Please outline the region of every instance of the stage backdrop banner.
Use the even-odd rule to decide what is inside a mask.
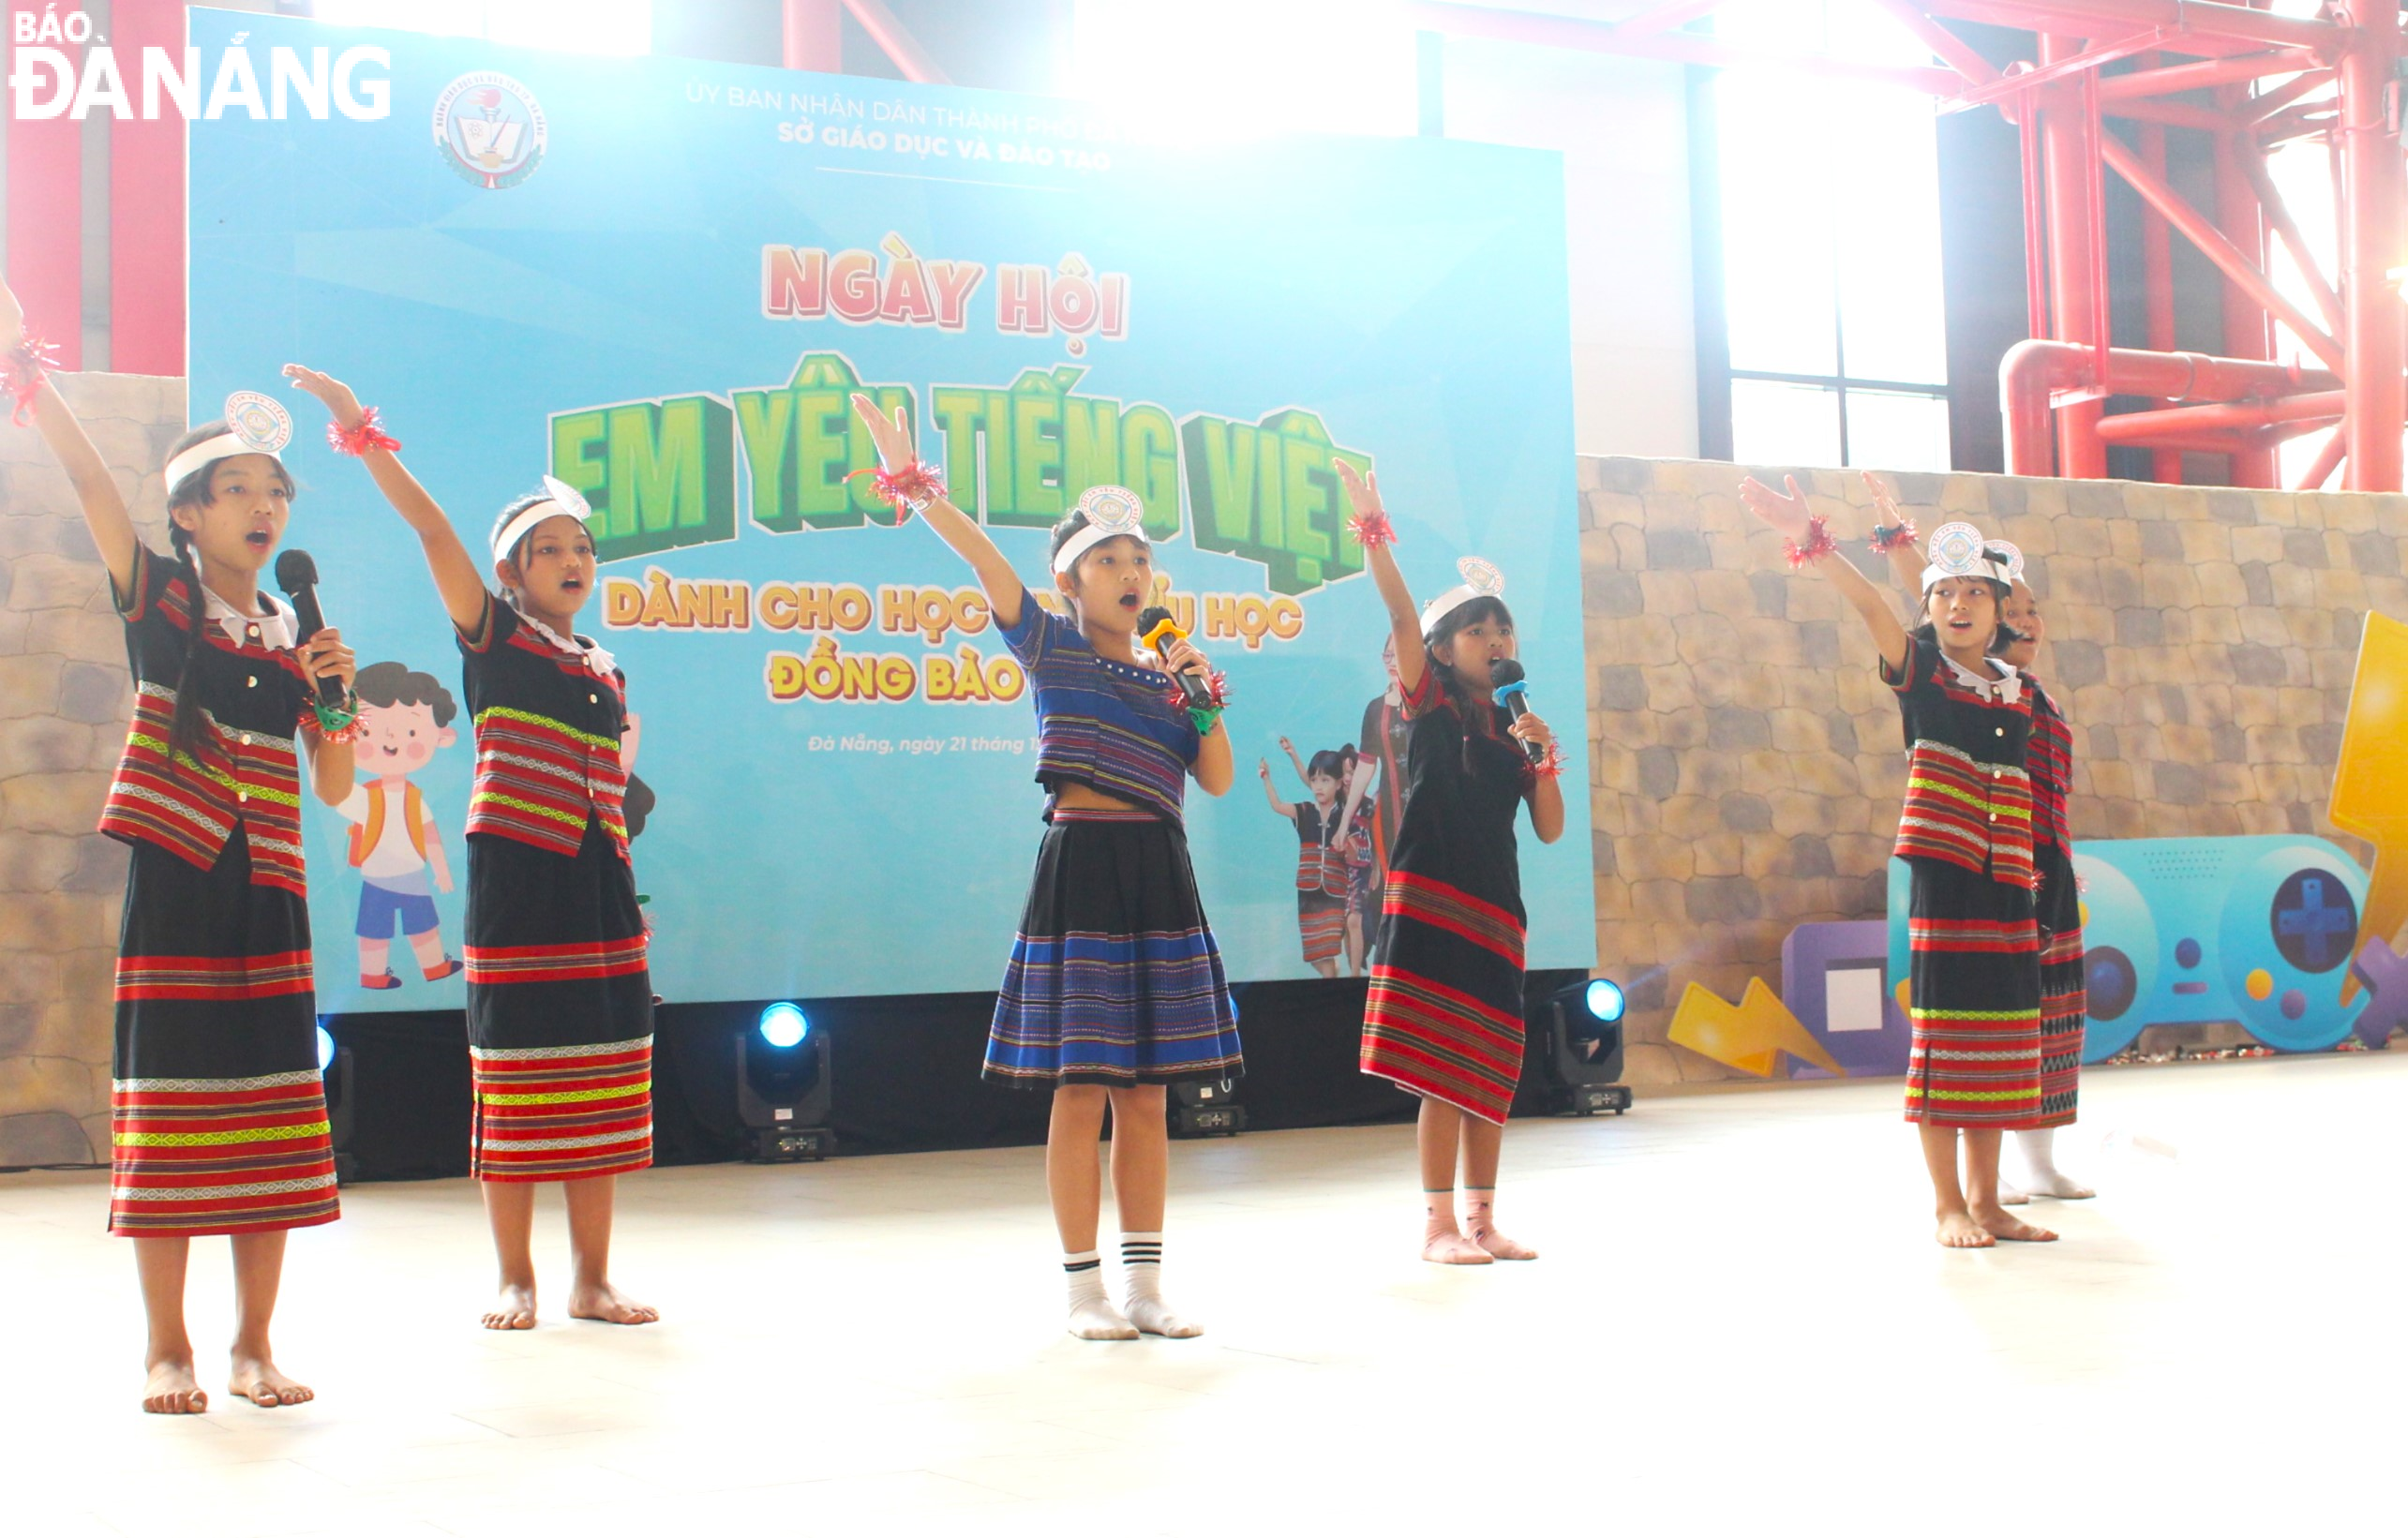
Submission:
[[[1237,781],[1226,798],[1189,795],[1193,861],[1234,979],[1308,977],[1296,888],[1303,824],[1269,803],[1312,803],[1282,739],[1304,757],[1383,739],[1385,619],[1345,518],[1334,461],[1377,470],[1418,597],[1453,586],[1468,555],[1503,571],[1536,707],[1564,730],[1567,829],[1554,847],[1520,836],[1532,967],[1589,967],[1594,944],[1561,159],[1553,154],[1429,140],[1253,136],[1245,122],[1117,119],[1073,102],[666,58],[604,59],[246,14],[193,12],[202,59],[326,59],[365,41],[389,50],[390,115],[373,122],[275,112],[309,81],[261,78],[258,102],[190,125],[191,413],[242,389],[285,398],[299,429],[288,458],[303,488],[286,541],[315,555],[326,610],[358,651],[372,709],[352,804],[306,813],[321,1001],[331,1010],[443,1007],[461,984],[423,980],[421,958],[458,953],[471,757],[456,649],[416,544],[359,467],[325,448],[322,409],[277,378],[295,360],[351,381],[405,445],[403,458],[481,553],[501,506],[552,472],[593,502],[603,580],[579,626],[618,656],[640,723],[634,853],[660,992],[681,1001],[992,989],[1000,975],[1041,830],[1031,702],[966,568],[920,523],[901,528],[870,493],[871,446],[845,406],[856,388],[911,413],[921,445],[1032,585],[1047,589],[1047,529],[1092,484],[1136,490],[1174,607],[1230,682]],[[1331,862],[1330,884],[1362,909],[1380,854],[1370,839]]]

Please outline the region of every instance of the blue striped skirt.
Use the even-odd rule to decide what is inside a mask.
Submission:
[[[983,1070],[987,1080],[1030,1088],[1067,1083],[1125,1085],[1232,1078],[1244,1071],[1235,1019],[1220,956],[1201,905],[1182,829],[1145,813],[1056,809],[1040,848],[1028,901],[998,996]]]

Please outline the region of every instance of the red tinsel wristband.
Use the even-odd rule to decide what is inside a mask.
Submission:
[[[873,494],[896,510],[895,527],[900,527],[910,516],[947,492],[941,472],[924,461],[916,459],[892,471],[882,468],[854,471],[845,479],[848,481],[865,473],[873,476]]]
[[[1827,517],[1815,515],[1809,518],[1806,541],[1802,545],[1793,539],[1785,540],[1785,555],[1792,571],[1799,570],[1830,555],[1837,549],[1837,545],[1829,532]]]
[[[400,441],[381,431],[379,410],[373,406],[365,409],[360,422],[350,429],[330,422],[325,432],[329,445],[334,451],[356,457],[363,456],[371,450],[398,451],[402,446]]]
[[[1911,520],[1902,517],[1895,526],[1877,525],[1871,532],[1869,542],[1871,549],[1877,554],[1886,554],[1902,546],[1910,546],[1918,537],[1918,530]]]
[[[1357,515],[1350,518],[1347,527],[1363,547],[1367,549],[1396,544],[1397,538],[1391,521],[1383,510],[1376,510],[1367,515]]]
[[[4,390],[12,400],[11,421],[21,427],[31,424],[33,404],[50,372],[57,366],[56,347],[28,332],[16,346],[0,354],[0,390]]]

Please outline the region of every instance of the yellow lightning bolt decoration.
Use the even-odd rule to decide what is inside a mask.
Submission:
[[[1751,978],[1739,1005],[1731,1006],[1700,983],[1693,982],[1686,987],[1668,1027],[1668,1039],[1724,1065],[1758,1077],[1771,1077],[1778,1067],[1779,1054],[1784,1052],[1839,1077],[1847,1073],[1760,978]]]
[[[2408,625],[2370,611],[2367,617],[2329,806],[2329,814],[2335,826],[2367,840],[2375,851],[2369,889],[2352,955],[2373,937],[2394,942],[2408,916]],[[2354,972],[2343,979],[2342,1003],[2347,1004],[2359,987]]]

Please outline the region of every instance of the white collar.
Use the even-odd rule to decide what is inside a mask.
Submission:
[[[579,637],[564,637],[539,620],[522,610],[517,610],[520,622],[563,652],[582,657],[586,664],[597,677],[606,679],[612,679],[615,668],[614,655],[597,644]]]
[[[267,612],[258,616],[245,615],[212,590],[202,587],[205,618],[218,624],[232,642],[238,645],[249,644],[276,650],[291,650],[297,643],[297,624],[292,608],[262,590],[256,596]]]
[[[2014,704],[2021,698],[2022,678],[2014,666],[1994,657],[1989,662],[2003,672],[2004,677],[1994,679],[1970,671],[1942,650],[1941,657],[1953,673],[1959,685],[1998,704]]]

